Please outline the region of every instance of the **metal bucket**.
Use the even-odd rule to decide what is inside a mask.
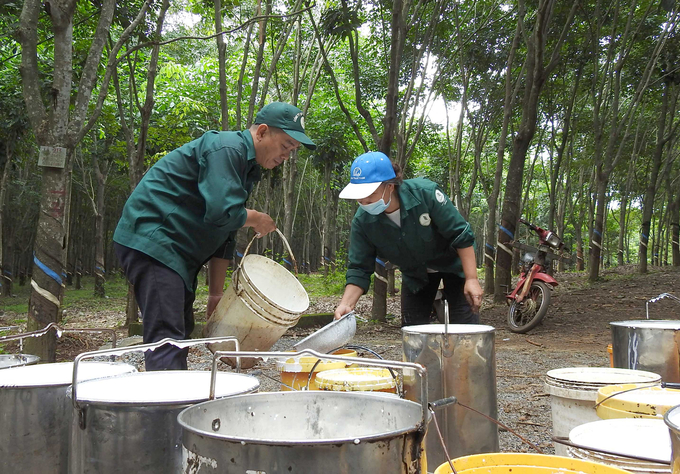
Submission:
[[[664,416],[664,420],[670,431],[672,456],[671,461],[671,468],[672,474],[680,474],[680,406],[677,406],[666,412]]]
[[[17,367],[30,365],[34,365],[38,363],[40,359],[40,357],[34,355],[24,354],[0,354],[0,369],[12,368]]]
[[[166,474],[178,472],[182,464],[181,429],[177,423],[177,414],[187,407],[209,399],[211,373],[207,371],[159,371],[132,374],[108,380],[99,380],[79,383],[77,387],[77,407],[73,411],[69,465],[71,474],[90,473],[104,474],[111,473],[127,474],[135,472]],[[216,397],[255,392],[260,383],[255,377],[232,373],[218,373],[216,379]]]
[[[427,369],[429,383],[428,400],[433,400],[455,396],[459,402],[475,409],[493,418],[497,418],[496,368],[495,357],[495,330],[492,326],[463,324],[448,325],[448,330],[443,323],[403,327],[403,356],[405,361],[421,364]],[[436,419],[451,458],[473,454],[499,451],[499,443],[497,425],[481,416],[460,406],[450,406],[437,413]],[[429,466],[437,466],[445,462],[447,458],[436,430],[431,425],[426,438],[426,452]],[[413,401],[419,392],[417,379],[404,377],[404,397]]]
[[[131,374],[110,379],[81,382],[79,375],[79,364],[82,359],[99,356],[116,355],[153,350],[166,344],[172,344],[181,348],[201,344],[230,341],[238,347],[238,343],[234,337],[178,341],[170,339],[123,349],[110,349],[80,354],[75,360],[71,393],[72,407],[72,425],[69,449],[69,474],[94,473],[98,474],[121,473],[165,474],[178,472],[181,467],[181,430],[177,422],[177,414],[186,407],[213,398],[253,392],[259,388],[259,381],[254,377],[240,374],[216,372],[217,358],[213,360],[212,371],[162,371]]]
[[[330,474],[353,473],[386,473],[395,474],[426,473],[425,467],[420,465],[422,453],[422,405],[407,400],[364,393],[305,391],[289,391],[240,396],[203,403],[189,408],[180,413],[178,420],[183,429],[183,443],[185,453],[184,472],[193,474],[221,472],[246,473],[319,473]]]
[[[315,473],[334,474],[361,473],[418,474],[427,472],[423,440],[429,416],[427,399],[427,373],[423,367],[413,363],[355,358],[321,353],[307,349],[294,353],[272,352],[215,352],[215,357],[246,357],[287,358],[308,354],[315,357],[365,365],[403,369],[405,375],[421,377],[421,403],[375,393],[304,391],[274,392],[238,396],[196,405],[181,412],[178,420],[183,429],[184,473]],[[430,404],[432,410],[446,406],[456,400],[439,400]]]
[[[71,420],[71,406],[67,398],[67,390],[72,381],[74,363],[67,362],[19,367],[0,371],[0,473],[49,473],[62,474],[67,472],[68,462],[68,443]],[[137,371],[132,365],[101,362],[87,362],[80,367],[80,377],[85,380],[119,375]]]
[[[621,368],[644,370],[659,374],[665,382],[680,383],[680,320],[635,320],[631,321],[610,322],[611,327],[614,367]]]

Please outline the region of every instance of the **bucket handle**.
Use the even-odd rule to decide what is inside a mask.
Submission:
[[[61,337],[62,334],[69,333],[87,333],[91,332],[96,333],[109,333],[111,336],[112,348],[116,348],[117,339],[115,330],[110,328],[84,328],[68,329],[62,328],[55,323],[50,323],[42,329],[35,331],[0,337],[0,343],[3,343],[14,340],[18,340],[22,341],[22,347],[23,345],[23,339],[31,337],[39,337],[47,334],[50,330],[54,329],[57,337]]]
[[[290,246],[284,234],[277,227],[275,230],[281,238],[293,262],[293,269],[296,276],[298,275],[298,271],[297,262]],[[238,287],[240,273],[241,269],[241,264],[239,263],[238,267],[234,273],[234,279],[233,279],[235,286],[236,294],[240,294],[239,285]],[[255,234],[247,246],[242,257],[241,262],[248,254],[250,249],[256,238],[258,238],[258,234]]]
[[[72,393],[73,407],[78,410],[81,409],[78,403],[77,396],[78,370],[79,364],[82,360],[100,356],[120,356],[129,353],[156,349],[166,344],[171,344],[177,347],[182,348],[203,344],[215,343],[233,341],[235,345],[236,371],[240,373],[240,357],[238,356],[240,348],[239,342],[237,338],[232,336],[218,337],[185,340],[178,340],[167,338],[157,342],[144,344],[126,348],[114,349],[108,349],[81,353],[75,358],[73,368]],[[210,400],[214,399],[216,379],[216,363],[214,362],[212,368],[210,387]]]
[[[213,355],[213,368],[217,365],[217,360],[223,357],[262,358],[277,358],[288,359],[297,357],[303,355],[310,355],[320,359],[329,360],[335,360],[344,362],[348,365],[352,364],[376,366],[388,368],[407,369],[412,369],[420,376],[421,382],[421,388],[420,401],[422,412],[422,426],[423,431],[427,425],[427,421],[429,412],[428,407],[428,392],[427,371],[425,367],[420,364],[407,362],[394,361],[379,359],[366,359],[321,353],[311,349],[303,349],[296,352],[268,352],[246,351],[241,352],[235,351],[216,351]]]

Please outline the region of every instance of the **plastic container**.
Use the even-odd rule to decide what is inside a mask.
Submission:
[[[309,307],[309,298],[304,288],[292,273],[279,264],[268,258],[258,255],[246,255],[242,260],[239,268],[234,274],[231,285],[227,289],[207,323],[204,332],[204,337],[232,336],[237,338],[243,351],[266,351],[291,327],[298,323],[300,315]],[[211,351],[234,349],[231,343],[210,344]],[[241,360],[243,369],[252,367],[258,360],[249,358]],[[233,366],[233,361],[224,359]]]
[[[316,377],[316,382],[319,390],[338,391],[368,391],[396,393],[396,381],[388,369],[368,367],[356,367],[350,368],[329,370],[318,373]]]
[[[608,344],[607,349],[608,354],[610,363],[610,367],[614,368],[613,350],[613,346],[612,344]]]
[[[588,367],[572,367],[552,370],[547,373],[545,384],[546,393],[550,394],[553,429],[553,435],[557,437],[568,437],[571,429],[582,424],[599,420],[595,407],[599,389],[605,386],[628,383],[651,384],[658,383],[661,379],[660,375],[649,372],[627,369]],[[554,453],[559,456],[567,456],[567,451],[564,445],[556,444]]]
[[[458,474],[554,474],[629,474],[624,470],[592,462],[557,456],[534,454],[512,453],[488,453],[462,457],[452,460],[455,469]],[[436,469],[434,474],[451,474],[451,469],[447,461]]]
[[[669,431],[662,419],[640,419],[627,418],[621,419],[601,420],[581,425],[571,430],[568,441],[580,447],[567,447],[568,455],[577,459],[597,462],[628,471],[632,473],[647,474],[668,474],[672,471],[669,464],[671,457],[671,441]],[[646,458],[647,460],[633,458]]]
[[[302,356],[304,357],[293,358],[283,361],[277,360],[276,365],[281,377],[281,391],[290,391],[292,386],[294,390],[301,390],[305,388],[309,382],[308,390],[319,390],[316,380],[318,372],[336,369],[340,369],[348,367],[345,362],[339,361],[322,360],[317,364],[318,358],[311,356]],[[357,357],[357,352],[349,349],[341,349],[332,353],[340,356]],[[311,380],[309,378],[310,372],[314,370]]]
[[[674,406],[680,405],[680,390],[665,388],[658,386],[649,386],[645,384],[625,384],[602,387],[598,392],[596,412],[601,419],[634,418],[655,419],[662,419],[664,414]]]

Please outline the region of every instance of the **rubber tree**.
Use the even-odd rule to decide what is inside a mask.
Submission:
[[[537,126],[539,99],[545,83],[550,77],[560,61],[562,45],[570,29],[578,3],[574,1],[569,12],[562,12],[559,22],[561,26],[551,28],[556,0],[540,0],[533,14],[534,22],[530,28],[525,22],[527,12],[525,2],[520,0],[517,20],[520,24],[526,50],[526,54],[521,71],[524,89],[521,104],[521,120],[512,141],[512,152],[507,171],[504,199],[501,214],[501,221],[497,239],[498,249],[496,259],[496,271],[494,301],[501,303],[504,299],[504,288],[509,288],[511,277],[512,250],[508,244],[514,237],[521,210],[521,196],[526,156]],[[554,35],[559,36],[551,43],[553,50],[546,64],[548,38]]]
[[[655,23],[647,21],[656,6],[649,2],[644,9],[632,5],[625,11],[622,5],[617,3],[612,11],[605,13],[599,0],[594,6],[593,26],[591,44],[593,57],[604,61],[605,68],[594,67],[592,73],[592,88],[591,93],[593,117],[594,158],[596,172],[595,205],[595,215],[591,229],[589,265],[589,281],[598,280],[601,260],[608,187],[612,172],[623,155],[623,151],[632,128],[632,121],[635,116],[668,38],[676,32],[678,15],[676,10],[656,20],[661,26],[661,31],[652,37],[653,41],[644,44],[647,48],[641,65],[631,61],[631,55],[642,47],[638,35],[645,31],[642,27]],[[610,43],[605,47],[600,40],[606,23],[607,35],[620,36],[620,41]],[[636,71],[630,77],[631,85],[624,83],[624,69],[627,65]],[[634,89],[630,95],[622,96],[629,89]]]
[[[95,29],[78,78],[74,73],[74,18],[77,2],[73,0],[54,0],[44,3],[34,0],[26,0],[23,5],[16,37],[21,45],[22,58],[20,70],[27,112],[40,152],[39,164],[42,170],[42,185],[39,223],[35,244],[27,327],[29,331],[39,329],[50,323],[60,321],[64,285],[63,280],[66,257],[69,201],[73,150],[94,123],[101,109],[101,104],[93,110],[89,108],[93,90],[99,77],[98,72],[105,44],[109,35],[116,3],[112,0],[103,0]],[[41,73],[39,57],[38,33],[42,9],[53,36],[52,63],[52,87],[46,96],[41,93]],[[26,342],[27,352],[40,356],[43,361],[54,362],[56,354],[56,335],[52,332],[43,338],[32,338]],[[138,16],[120,38],[125,39],[142,19]],[[100,99],[107,94],[107,82],[100,87]],[[78,85],[74,94],[73,84]],[[82,61],[80,54],[77,61]]]

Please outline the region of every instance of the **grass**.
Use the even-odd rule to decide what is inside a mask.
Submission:
[[[64,293],[63,308],[68,312],[81,311],[86,312],[109,311],[117,311],[124,312],[125,308],[128,288],[127,281],[121,276],[115,275],[109,277],[105,284],[106,298],[94,297],[94,277],[84,276],[81,280],[82,288],[77,290],[72,286],[67,286]],[[299,279],[311,298],[334,296],[340,297],[344,289],[345,280],[344,273],[334,272],[326,276],[322,274],[300,274]],[[13,285],[13,296],[0,298],[0,315],[5,314],[9,315],[15,322],[25,322],[25,316],[28,311],[28,303],[31,285],[27,284],[23,286]],[[196,305],[207,304],[208,288],[205,284],[205,276],[200,275],[198,287],[196,293]],[[226,281],[227,286],[230,281],[230,274]]]

